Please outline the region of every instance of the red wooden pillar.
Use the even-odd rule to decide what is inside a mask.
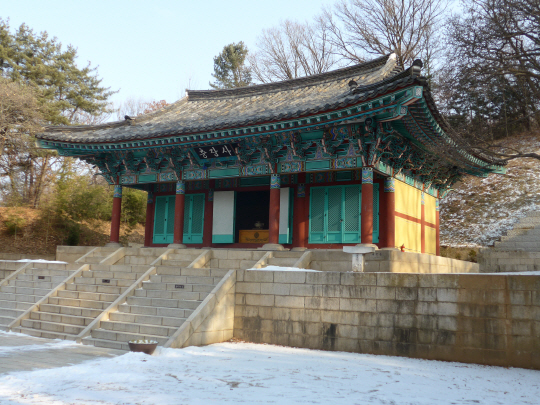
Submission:
[[[152,243],[153,226],[154,212],[154,197],[152,192],[148,192],[147,201],[146,213],[145,232],[145,239],[144,246],[149,247]]]
[[[310,210],[310,185],[306,183],[305,188],[305,193],[308,197],[304,198],[304,218],[305,216],[304,224],[304,228],[303,226],[304,231],[306,247],[308,246],[309,242],[309,234],[310,230],[309,226],[310,226],[309,220]]]
[[[362,170],[361,209],[361,242],[364,244],[371,244],[373,241],[373,169],[370,167],[364,167]]]
[[[279,244],[279,225],[280,203],[280,174],[272,174],[271,177],[270,191],[269,214],[269,244],[273,245],[275,244]]]
[[[382,247],[395,248],[395,182],[393,177],[386,177],[384,184],[384,191],[383,196],[384,202],[383,219],[381,228],[385,227],[384,228],[385,239],[383,243]]]
[[[421,253],[425,253],[426,251],[426,247],[425,249],[426,243],[426,236],[425,229],[426,225],[425,214],[425,195],[423,191],[421,194]]]
[[[114,187],[113,202],[111,223],[110,244],[119,244],[120,225],[121,219],[122,190],[122,185],[115,185]]]
[[[439,199],[436,199],[436,255],[440,257],[440,214],[439,203]]]
[[[211,187],[208,191],[207,196],[207,201],[205,205],[204,219],[203,236],[203,247],[211,247],[212,243],[213,214],[214,182],[212,179],[210,186]]]
[[[307,218],[305,208],[305,194],[305,173],[299,173],[298,178],[299,184],[297,184],[296,189],[296,193],[294,203],[294,213],[295,213],[293,221],[295,226],[293,236],[293,247],[307,248],[306,228],[306,224]]]
[[[183,241],[184,217],[185,195],[185,183],[182,181],[178,181],[176,185],[175,211],[174,222],[174,229],[173,244],[168,246],[176,248],[184,248]]]

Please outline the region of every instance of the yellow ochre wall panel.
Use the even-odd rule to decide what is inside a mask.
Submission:
[[[421,252],[421,225],[418,223],[410,221],[396,216],[395,220],[395,224],[396,228],[395,233],[395,238],[396,246],[400,247],[405,244],[405,250],[415,252]]]
[[[426,194],[424,194],[424,200],[425,204],[424,208],[425,212],[425,218],[426,222],[436,225],[436,198],[430,195]]]
[[[404,214],[411,216],[418,219],[421,219],[421,191],[400,181],[396,180],[395,183],[395,211]]]
[[[426,252],[424,253],[436,255],[436,230],[437,229],[426,226],[425,229],[425,248]]]

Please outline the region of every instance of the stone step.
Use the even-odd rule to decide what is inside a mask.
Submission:
[[[15,332],[26,334],[31,336],[44,338],[51,339],[72,340],[76,340],[76,335],[43,330],[25,327],[17,327],[12,329]]]
[[[58,314],[47,312],[36,311],[31,313],[30,314],[30,319],[38,321],[52,322],[57,323],[74,325],[86,327],[96,318],[92,317],[86,317],[70,315]]]
[[[174,277],[183,276],[194,276],[217,277],[223,277],[228,271],[227,269],[205,268],[175,268],[167,266],[158,266],[156,270],[156,274],[151,277],[170,276]]]
[[[26,310],[31,307],[34,303],[6,300],[0,300],[0,311],[3,311],[3,309],[17,309]]]
[[[501,238],[501,242],[518,243],[527,243],[531,242],[533,243],[539,240],[540,240],[540,235],[532,235],[526,234],[528,235],[518,236],[502,236]]]
[[[30,295],[24,294],[23,294],[0,293],[0,300],[9,301],[23,302],[28,303],[34,303],[38,301],[43,297],[41,296]]]
[[[173,327],[177,328],[182,325],[186,318],[169,317],[159,316],[140,315],[136,314],[120,312],[113,312],[109,314],[109,320],[115,322],[133,323],[151,325]]]
[[[94,338],[90,336],[84,338],[81,340],[82,344],[87,345],[92,345],[96,347],[110,348],[111,349],[122,350],[129,351],[129,346],[127,342],[120,342]]]
[[[149,340],[153,340],[157,341],[159,345],[164,345],[168,341],[169,337],[159,336],[148,334],[140,334],[107,330],[99,328],[100,329],[95,329],[91,332],[91,336],[94,338],[105,340],[123,342],[127,342],[133,340],[139,340],[144,339]]]
[[[110,302],[102,301],[87,300],[75,299],[56,297],[50,297],[49,300],[49,304],[64,306],[87,308],[98,309],[103,310],[107,308],[110,304]]]
[[[152,325],[132,323],[113,321],[102,321],[100,324],[100,329],[124,333],[132,333],[146,335],[150,335],[167,337],[173,334],[178,328],[176,327],[171,327],[156,325]]]
[[[52,332],[62,334],[67,334],[77,336],[83,329],[84,331],[84,326],[52,322],[43,321],[31,319],[25,319],[21,321],[21,327],[34,329],[48,332]]]
[[[91,264],[89,271],[101,271],[114,272],[131,273],[129,272],[141,273],[141,274],[147,271],[150,267],[150,265],[105,265]]]
[[[4,314],[0,315],[0,325],[3,326],[7,326],[17,318],[13,317],[9,317],[5,316],[2,315]]]
[[[119,279],[107,278],[101,278],[79,277],[74,280],[75,284],[103,285],[109,286],[124,287],[128,287],[133,284],[134,280]]]
[[[120,287],[105,285],[99,284],[101,285],[79,284],[74,283],[66,285],[66,290],[72,291],[89,292],[99,293],[114,294],[119,295],[128,288],[126,287]]]
[[[91,256],[83,259],[83,262],[87,264],[98,264],[108,256]]]
[[[209,294],[209,292],[202,292],[184,291],[183,289],[169,290],[156,290],[136,289],[134,296],[137,297],[156,298],[175,299],[198,300],[203,301]]]
[[[130,280],[134,281],[140,277],[144,273],[132,272],[124,272],[116,271],[118,272],[102,271],[96,271],[90,270],[82,273],[82,277],[90,278],[103,279],[119,279]]]
[[[297,259],[301,257],[302,256],[304,252],[290,251],[274,251],[273,254],[273,258],[288,258],[293,259],[293,258]]]
[[[32,288],[36,288],[51,289],[57,286],[60,283],[53,282],[33,281],[28,281],[12,280],[9,284],[9,286],[17,287]]]
[[[15,281],[17,282],[26,283],[49,283],[58,284],[64,281],[67,276],[66,277],[62,276],[43,276],[23,274],[22,275],[18,275]],[[42,279],[38,278],[40,277],[44,277]]]
[[[163,307],[170,308],[191,309],[195,309],[199,306],[202,301],[192,300],[173,299],[153,298],[149,298],[130,296],[127,300],[127,305],[140,306],[146,306]]]
[[[197,284],[214,285],[218,283],[224,276],[192,276],[170,275],[159,275],[157,276],[151,276],[150,281],[154,282],[163,283],[188,284]],[[152,284],[151,282],[147,284]]]
[[[194,259],[192,260],[162,260],[161,263],[162,266],[174,267],[178,268],[179,266],[180,268],[189,266],[193,261]]]
[[[167,255],[167,260],[171,260],[188,261],[192,262],[194,260],[202,253],[202,250],[195,251],[191,250],[193,251],[188,251],[180,253],[174,253]]]
[[[27,275],[38,276],[59,276],[63,277],[63,279],[67,278],[69,275],[73,273],[73,271],[64,270],[44,269],[40,269],[36,268],[26,272]]]
[[[30,295],[43,296],[47,294],[51,291],[51,288],[33,288],[29,287],[11,286],[5,286],[1,288],[1,293],[17,294]]]
[[[107,294],[101,293],[83,292],[63,290],[58,292],[58,296],[64,298],[68,298],[77,299],[98,301],[113,302],[119,296],[116,294]]]
[[[503,248],[512,248],[513,250],[518,249],[530,250],[535,251],[540,251],[540,241],[536,241],[534,242],[495,242],[495,247],[498,248],[502,247]]]
[[[64,305],[64,306],[53,304],[41,304],[40,307],[40,312],[46,312],[56,314],[74,316],[89,318],[93,319],[100,315],[103,311],[100,309],[88,308],[82,307],[68,306]]]
[[[509,237],[514,236],[519,236],[527,234],[529,231],[529,229],[517,229],[513,228],[515,229],[510,229],[507,231],[505,236]]]
[[[279,266],[284,267],[290,267],[294,265],[298,259],[297,258],[279,257],[276,257],[268,259],[268,264],[271,265]]]
[[[164,283],[171,284],[173,287],[178,284],[184,285],[184,291],[207,292],[211,292],[216,284],[187,284],[185,278],[180,278],[184,276],[151,276],[150,283],[143,283],[143,288],[145,284],[156,283]]]
[[[136,305],[122,304],[118,306],[118,312],[136,315],[156,316],[178,318],[188,318],[194,310],[193,309],[181,308],[158,307],[152,306],[142,306]]]
[[[5,317],[11,318],[13,319],[17,318],[25,312],[25,310],[23,309],[9,309],[3,308],[1,309],[0,310],[0,316]]]

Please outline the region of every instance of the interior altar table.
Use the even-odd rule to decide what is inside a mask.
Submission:
[[[260,230],[256,229],[254,230],[239,230],[239,243],[268,243],[269,239],[269,230]]]

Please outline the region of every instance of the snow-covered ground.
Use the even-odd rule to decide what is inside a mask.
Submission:
[[[67,404],[219,404],[223,403],[268,404],[422,404],[538,404],[540,396],[540,371],[501,368],[383,356],[317,351],[247,343],[223,343],[200,348],[194,347],[183,349],[161,349],[154,356],[132,353],[113,358],[96,360],[68,367],[0,375],[0,401],[1,405],[40,404],[54,405]]]

